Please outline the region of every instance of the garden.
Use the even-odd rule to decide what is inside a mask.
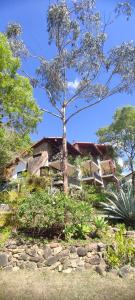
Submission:
[[[2,191],[0,197],[3,209],[0,213],[0,265],[3,270],[38,269],[43,271],[51,270],[55,270],[59,272],[70,273],[76,271],[84,271],[88,270],[95,271],[101,275],[105,275],[109,272],[113,272],[121,277],[123,277],[129,273],[133,274],[135,270],[135,225],[134,221],[135,215],[134,195],[132,185],[127,185],[117,191],[112,192],[100,189],[94,186],[83,185],[81,191],[72,186],[67,195],[61,191],[54,189],[50,187],[49,179],[43,177],[27,176],[22,179],[17,181],[12,185]]]

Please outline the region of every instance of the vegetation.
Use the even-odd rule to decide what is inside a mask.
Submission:
[[[115,234],[113,241],[113,243],[108,247],[107,252],[106,258],[108,263],[110,266],[111,267],[119,267],[125,265],[130,264],[134,266],[135,264],[135,250],[133,242],[134,241],[129,238],[124,236],[125,230],[125,226],[122,224],[121,224],[118,231]]]
[[[99,129],[97,133],[100,142],[111,142],[111,143],[116,150],[118,155],[122,156],[125,163],[125,167],[126,167],[132,172],[134,172],[135,162],[135,107],[133,106],[127,106],[116,110],[114,115],[112,124],[104,128]],[[132,183],[134,187],[134,178],[132,178]]]
[[[47,191],[39,191],[34,193],[33,193],[23,199],[22,203],[19,207],[17,215],[19,223],[19,227],[25,229],[26,231],[29,230],[34,234],[40,234],[46,231],[48,235],[54,236],[52,235],[62,236],[66,235],[66,237],[69,236],[69,232],[71,233],[72,228],[72,236],[77,235],[77,232],[83,235],[81,232],[83,232],[84,228],[83,226],[89,224],[91,217],[92,209],[86,202],[82,201],[76,201],[62,193],[49,194]]]
[[[110,218],[123,221],[127,224],[129,224],[134,227],[135,225],[135,200],[133,191],[133,187],[130,185],[129,185],[126,190],[126,191],[121,188],[117,193],[111,192],[109,193],[109,197],[108,199],[109,203],[102,203],[104,210],[108,216],[108,218]]]
[[[33,90],[31,85],[28,79],[18,74],[18,71],[21,65],[19,58],[15,58],[12,53],[10,46],[6,37],[4,34],[0,33],[0,139],[1,143],[0,152],[0,177],[2,177],[4,168],[8,162],[14,158],[21,151],[26,149],[30,144],[30,140],[28,135],[36,126],[40,119],[41,113],[39,108],[35,102],[35,100],[33,97]]]
[[[57,118],[62,121],[63,135],[63,167],[64,191],[67,192],[68,187],[67,164],[67,125],[72,118],[81,112],[101,102],[106,98],[110,97],[114,94],[125,92],[131,92],[134,86],[135,81],[134,72],[134,62],[135,56],[134,45],[132,42],[124,43],[109,50],[109,52],[104,51],[107,38],[106,30],[108,26],[122,14],[126,15],[127,19],[131,16],[132,11],[130,5],[126,2],[118,4],[114,12],[111,20],[103,22],[100,12],[95,9],[95,1],[91,0],[73,1],[62,1],[60,0],[56,3],[49,6],[47,17],[49,40],[49,45],[55,43],[55,52],[52,60],[48,60],[43,57],[39,57],[40,66],[37,71],[37,78],[32,78],[33,86],[38,86],[45,90],[52,105],[52,110],[48,111],[45,107],[41,110]],[[17,26],[13,24],[13,33],[11,25],[8,29],[10,40],[15,40],[15,35],[21,32],[20,25],[17,31]],[[74,76],[73,84],[76,80],[76,77],[79,78],[75,88],[71,88],[72,84],[71,79],[71,71]],[[104,81],[103,79],[102,72],[104,72]],[[114,76],[117,79],[115,84]]]

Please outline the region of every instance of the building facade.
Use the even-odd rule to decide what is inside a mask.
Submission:
[[[118,180],[115,174],[115,162],[111,159],[112,145],[107,145],[101,144],[78,142],[71,144],[68,141],[67,145],[68,151],[68,166],[67,170],[68,174],[69,184],[80,185],[81,183],[99,185],[97,186],[105,187],[108,183],[113,182],[117,184]],[[50,137],[42,139],[33,145],[29,154],[25,153],[13,163],[12,163],[7,167],[10,180],[16,179],[21,177],[24,172],[27,172],[32,175],[39,176],[47,176],[48,172],[53,171],[53,186],[60,186],[63,184],[62,171],[62,137]],[[81,163],[76,163],[78,157],[80,162]]]

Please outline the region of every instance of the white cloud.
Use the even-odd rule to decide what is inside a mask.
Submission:
[[[77,89],[79,84],[79,79],[75,79],[74,81],[69,81],[68,83],[68,87],[72,89]]]

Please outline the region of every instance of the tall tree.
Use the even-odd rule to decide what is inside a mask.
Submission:
[[[124,160],[126,165],[128,168],[132,173],[132,183],[135,188],[134,176],[133,173],[135,170],[135,107],[133,106],[127,106],[117,110],[114,115],[112,124],[111,125],[104,128],[99,129],[97,133],[100,142],[111,142],[112,144],[115,148],[118,154],[118,155],[122,156],[123,160]]]
[[[29,79],[19,75],[17,72],[20,67],[20,62],[19,58],[14,58],[9,43],[6,37],[0,32],[0,140],[1,144],[0,149],[0,175],[4,167],[7,162],[17,150],[25,147],[29,140],[28,135],[36,126],[38,121],[40,120],[41,112],[35,101],[33,97],[33,89],[30,83]]]
[[[50,114],[61,120],[63,129],[63,173],[64,191],[67,192],[68,187],[67,164],[67,125],[72,118],[81,112],[99,103],[117,93],[128,92],[134,88],[135,84],[135,74],[134,70],[135,60],[135,47],[132,42],[124,43],[111,49],[107,52],[105,46],[107,39],[106,29],[121,13],[125,14],[128,18],[131,14],[131,8],[129,3],[122,3],[118,4],[114,14],[113,20],[103,22],[101,14],[95,9],[95,0],[82,0],[74,1],[59,0],[49,6],[47,17],[49,40],[49,45],[53,44],[54,54],[53,58],[49,60],[45,57],[39,57],[40,64],[37,73],[38,77],[32,80],[34,86],[41,87],[47,94],[53,109],[49,111],[43,107],[42,111]],[[75,89],[70,89],[74,82]],[[14,40],[14,35],[12,41]]]

